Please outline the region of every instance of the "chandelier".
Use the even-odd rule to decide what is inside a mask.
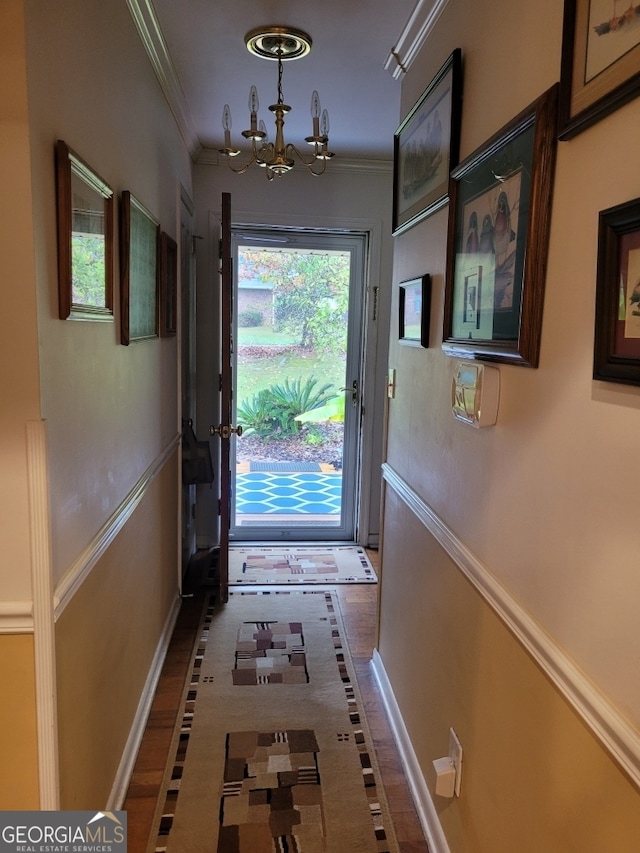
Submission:
[[[251,86],[249,97],[250,128],[241,132],[244,138],[251,141],[251,157],[244,165],[236,167],[232,160],[242,152],[231,145],[231,113],[228,103],[224,106],[222,122],[224,133],[224,148],[219,149],[232,171],[241,174],[254,164],[263,167],[269,180],[284,174],[292,169],[296,162],[293,155],[314,175],[320,175],[325,171],[327,162],[335,155],[328,151],[329,119],[327,110],[321,110],[318,92],[313,91],[311,101],[312,134],[304,139],[313,149],[306,156],[292,143],[284,143],[284,118],[292,109],[284,103],[282,89],[283,61],[301,58],[311,51],[312,40],[305,32],[286,27],[271,27],[254,29],[245,36],[245,44],[251,53],[261,58],[278,61],[277,103],[268,107],[275,116],[275,142],[270,142],[264,121],[258,121],[259,100],[255,85]]]

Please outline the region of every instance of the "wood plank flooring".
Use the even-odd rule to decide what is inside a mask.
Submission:
[[[377,585],[373,584],[336,585],[348,642],[374,743],[383,783],[393,820],[400,853],[428,853],[428,849],[370,665],[375,639],[377,612]],[[128,813],[128,853],[144,853],[151,832],[153,816],[168,755],[171,737],[181,702],[181,697],[202,608],[202,591],[194,589],[194,597],[184,600],[162,672],[123,807]],[[376,567],[377,551],[367,551],[372,563]]]

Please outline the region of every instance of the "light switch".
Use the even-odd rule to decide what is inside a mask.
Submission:
[[[387,390],[387,394],[388,398],[393,399],[395,396],[395,387],[396,389],[395,375],[396,373],[395,368],[390,368],[388,371]]]

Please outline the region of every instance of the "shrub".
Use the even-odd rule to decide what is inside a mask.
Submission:
[[[317,389],[317,379],[309,378],[304,381],[300,378],[291,382],[287,377],[282,384],[277,384],[261,390],[250,399],[243,400],[239,405],[237,411],[237,419],[245,428],[245,434],[254,433],[263,438],[284,438],[299,434],[300,424],[296,419],[299,415],[325,405],[332,395],[330,391],[332,387],[329,383]]]
[[[253,327],[257,327],[262,325],[264,321],[263,313],[256,309],[248,309],[238,314],[238,325],[242,328]]]

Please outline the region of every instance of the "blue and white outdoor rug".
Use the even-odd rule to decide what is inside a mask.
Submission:
[[[256,515],[258,514],[315,515],[339,514],[341,507],[342,473],[298,472],[249,471],[251,472],[236,474],[236,513]]]

